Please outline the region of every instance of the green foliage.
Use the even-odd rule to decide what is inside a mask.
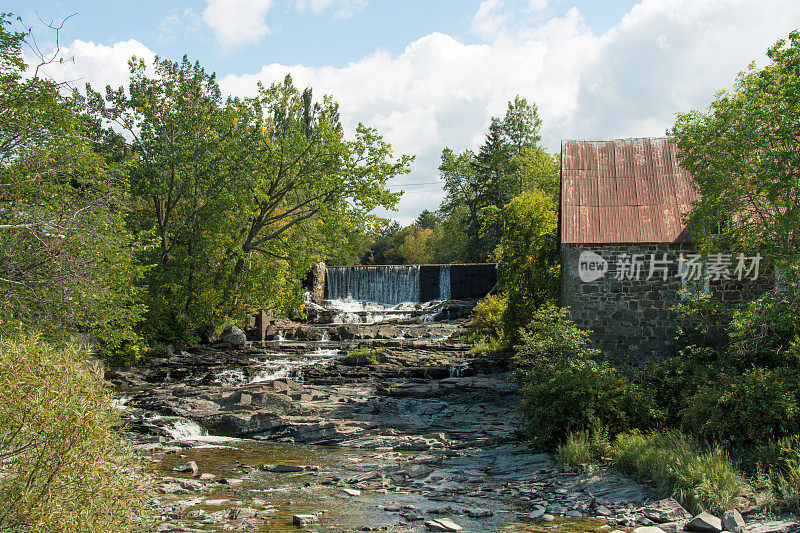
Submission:
[[[107,88],[105,97],[90,90],[90,101],[97,116],[125,127],[131,135],[135,161],[131,173],[131,185],[137,200],[132,226],[142,234],[152,236],[153,245],[143,259],[152,266],[147,278],[149,305],[148,325],[151,337],[176,343],[195,340],[196,332],[221,324],[227,319],[241,320],[246,313],[263,306],[294,317],[302,313],[302,292],[299,281],[313,262],[322,259],[350,261],[363,241],[363,228],[375,220],[370,211],[378,207],[392,208],[400,196],[385,188],[389,178],[408,172],[411,156],[394,157],[392,149],[375,130],[359,124],[352,139],[345,138],[337,103],[327,96],[315,102],[310,88],[299,90],[288,76],[281,83],[260,87],[256,97],[223,101],[215,77],[185,57],[182,61],[156,60],[151,70],[135,58],[131,62],[131,82],[127,90]]]
[[[440,208],[449,234],[457,237],[451,241],[458,261],[486,261],[499,242],[502,228],[499,219],[487,217],[487,208],[502,208],[516,196],[527,190],[531,183],[541,179],[548,181],[557,174],[557,169],[545,179],[541,176],[553,170],[544,163],[549,157],[537,146],[540,140],[539,131],[541,124],[536,106],[517,96],[509,105],[504,118],[492,118],[484,143],[476,152],[470,149],[458,154],[446,147],[441,155],[440,175],[444,181],[445,197]]]
[[[718,446],[708,447],[702,445],[695,440],[677,431],[643,434],[635,432],[618,435],[611,446],[616,469],[655,487],[661,497],[673,497],[692,512],[706,510],[718,515],[729,509],[742,507],[752,495],[752,490],[741,473],[736,470],[726,452]]]
[[[467,334],[469,339],[474,342],[488,342],[503,341],[505,337],[503,318],[507,308],[508,300],[506,296],[501,294],[489,295],[477,302],[476,306],[471,311],[469,320],[466,325]]]
[[[82,362],[87,353],[74,346],[56,347],[36,337],[20,335],[15,338],[0,338],[0,514],[0,527],[3,531],[36,532],[82,532],[86,531],[127,532],[143,524],[145,499],[148,495],[139,464],[129,447],[122,442],[115,429],[119,417],[110,404],[111,396],[103,381],[102,372],[89,370]]]
[[[560,269],[556,233],[558,214],[557,206],[545,193],[536,190],[516,197],[499,211],[498,218],[502,226],[502,237],[495,253],[498,261],[498,279],[500,288],[508,295],[508,305],[505,318],[505,327],[511,343],[518,341],[518,330],[528,323],[536,309],[545,304],[557,300],[558,294]]]
[[[796,368],[773,369],[755,368],[742,372],[722,372],[715,381],[699,384],[699,390],[690,396],[681,417],[683,427],[694,434],[710,440],[726,440],[737,446],[748,446],[774,438],[795,434],[800,430],[800,411],[798,407],[798,386],[800,375]]]
[[[583,431],[577,431],[569,434],[564,443],[559,445],[556,450],[556,461],[563,470],[574,471],[582,467],[606,462],[611,456],[611,447],[607,429],[595,422],[590,429]]]
[[[778,286],[734,312],[729,328],[731,362],[739,368],[754,366],[778,367],[789,366],[796,368],[800,367],[800,353],[798,337],[800,333],[800,323],[797,318],[800,314],[800,263],[795,262],[785,268]]]
[[[386,361],[386,356],[379,351],[365,346],[361,346],[352,350],[340,360],[342,364],[355,366],[362,365],[374,365]]]
[[[780,40],[766,52],[771,62],[759,70],[753,62],[748,71],[739,74],[732,91],[718,92],[707,113],[697,111],[679,114],[672,132],[678,144],[681,164],[691,173],[700,193],[700,199],[687,219],[689,227],[693,228],[692,237],[708,249],[760,251],[768,263],[774,260],[779,264],[799,254],[800,236],[796,229],[800,224],[800,139],[796,118],[800,114],[800,32],[792,31],[787,41]],[[722,221],[722,232],[716,231]]]
[[[551,446],[562,441],[572,432],[584,430],[596,423],[604,427],[613,435],[634,428],[647,428],[657,422],[661,415],[655,408],[651,399],[641,388],[605,362],[594,360],[600,352],[591,346],[587,333],[581,330],[568,318],[565,310],[546,305],[534,314],[534,318],[522,337],[523,341],[514,360],[517,367],[516,375],[521,384],[520,393],[522,397],[521,411],[526,423],[526,433],[536,445]]]
[[[516,349],[515,363],[521,368],[548,366],[557,366],[561,364],[567,364],[600,358],[600,351],[593,347],[588,332],[577,327],[569,317],[568,310],[549,304],[537,310],[522,334],[522,342]]]
[[[769,441],[756,447],[751,454],[751,461],[755,464],[757,471],[766,473],[771,481],[777,502],[781,508],[794,513],[800,512],[800,436],[794,435]]]
[[[20,324],[34,326],[54,338],[89,332],[104,353],[113,355],[138,345],[140,340],[134,329],[144,311],[138,281],[144,270],[134,261],[138,243],[129,233],[124,220],[129,201],[126,165],[113,157],[106,144],[97,141],[94,125],[83,116],[83,101],[78,97],[62,97],[59,85],[35,76],[22,77],[25,68],[20,47],[26,35],[10,32],[8,16],[2,16],[0,22],[0,106],[4,111],[0,120],[0,298],[0,328],[9,331]]]

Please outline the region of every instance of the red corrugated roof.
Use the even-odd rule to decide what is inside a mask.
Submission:
[[[681,168],[676,157],[677,147],[666,138],[643,138],[605,141],[563,141],[561,155],[561,239],[563,243],[671,243],[686,242],[689,233],[681,221],[682,215],[691,209],[691,204],[699,198],[688,172]]]

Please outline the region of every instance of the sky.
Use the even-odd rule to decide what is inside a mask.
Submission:
[[[185,54],[216,74],[224,95],[252,96],[259,80],[270,85],[291,74],[296,85],[313,87],[315,95],[331,94],[340,104],[342,122],[351,135],[359,121],[376,128],[397,152],[416,155],[411,173],[390,181],[391,190],[405,190],[397,211],[379,213],[408,225],[423,209],[436,210],[443,196],[437,168],[444,146],[459,151],[480,146],[492,116],[503,116],[508,101],[519,95],[537,104],[542,121],[542,143],[550,152],[559,152],[561,139],[605,139],[664,135],[675,121],[675,113],[706,109],[717,91],[731,87],[737,74],[753,62],[767,64],[766,49],[800,25],[799,0],[432,0],[136,0],[77,1],[7,0],[2,11],[11,11],[32,28],[42,51],[55,49],[54,33],[42,23],[59,23],[70,14],[59,33],[60,56],[71,60],[49,66],[46,75],[81,87],[88,82],[96,87],[125,85],[129,57],[180,59]]]

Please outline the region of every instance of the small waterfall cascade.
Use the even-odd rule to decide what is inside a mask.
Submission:
[[[451,286],[450,265],[441,265],[439,269],[439,300],[447,300],[451,298]]]
[[[325,276],[326,284],[326,300],[353,300],[363,302],[374,302],[390,306],[394,306],[402,302],[418,302],[420,298],[420,265],[382,265],[380,266],[334,267],[327,267]]]

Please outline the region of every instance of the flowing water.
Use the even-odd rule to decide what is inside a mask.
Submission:
[[[419,281],[420,265],[382,265],[380,266],[334,267],[327,267],[325,281],[326,299],[333,300],[354,300],[364,302],[372,302],[389,306],[393,306],[403,302],[416,302],[420,301]]]

